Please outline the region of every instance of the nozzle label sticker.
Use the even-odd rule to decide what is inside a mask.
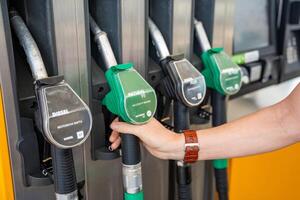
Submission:
[[[82,101],[67,84],[59,84],[61,85],[50,86],[43,88],[40,93],[40,99],[44,102],[39,105],[44,105],[42,113],[43,115],[43,125],[45,134],[48,140],[52,143],[60,147],[64,148],[76,145],[85,139],[89,132],[91,127],[91,116],[85,105]]]
[[[49,117],[56,117],[64,115],[69,113],[70,112],[66,109],[58,111],[55,112],[52,112],[52,115]]]
[[[232,62],[231,58],[226,54],[223,52],[221,52],[217,54],[213,54],[213,57],[217,66],[219,73],[220,84],[222,88],[222,89],[226,94],[230,95],[234,94],[238,92],[241,86],[241,83],[242,79],[240,67],[236,64]]]
[[[63,140],[65,141],[74,139],[74,137],[72,136],[68,136],[70,137],[65,137]]]
[[[123,71],[119,73],[119,77],[122,87],[124,94],[124,101],[125,111],[127,116],[131,123],[137,124],[141,124],[145,123],[152,117],[155,112],[156,108],[156,96],[155,92],[151,86],[144,80],[138,72],[132,69],[132,70]]]
[[[254,62],[259,60],[259,51],[257,50],[255,51],[253,51],[245,53],[245,63],[247,63]]]
[[[201,103],[206,92],[206,87],[205,80],[203,76],[188,60],[184,59],[183,60],[177,61],[174,62],[174,68],[176,69],[177,75],[178,76],[181,89],[182,90],[177,92],[182,94],[184,101],[186,105],[191,106],[195,106],[200,104]]]
[[[149,109],[146,114],[149,118],[150,117],[152,116],[152,113]]]
[[[78,131],[77,134],[77,139],[82,139],[84,136],[84,132],[82,131]]]

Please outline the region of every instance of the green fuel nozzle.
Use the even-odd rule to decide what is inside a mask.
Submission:
[[[201,22],[195,20],[195,28],[196,32],[195,34],[200,44],[202,53],[201,57],[203,62],[204,69],[202,72],[205,78],[208,87],[216,90],[220,93],[224,95],[232,95],[236,93],[240,90],[242,83],[242,75],[240,67],[232,61],[231,57],[225,53],[223,48],[212,48],[208,40],[203,26]]]
[[[236,93],[240,90],[241,86],[242,76],[240,67],[236,64],[232,62],[231,58],[225,53],[223,48],[214,48],[202,53],[202,60],[204,65],[204,69],[202,72],[205,78],[208,87],[216,90],[220,93],[224,95],[232,95]]]
[[[126,122],[133,124],[142,124],[147,123],[154,114],[156,110],[157,102],[156,95],[155,91],[137,71],[133,68],[133,64],[129,63],[125,64],[117,64],[114,54],[106,34],[105,32],[101,30],[92,17],[90,15],[90,22],[91,30],[93,33],[95,42],[97,43],[98,49],[104,61],[105,75],[108,84],[110,88],[110,90],[103,100],[102,102],[113,114],[117,115]]]
[[[91,30],[95,36],[94,39],[97,44],[100,53],[105,63],[105,76],[110,89],[110,90],[104,98],[102,102],[108,109],[112,113],[120,117],[121,120],[131,124],[142,124],[146,123],[154,116],[157,105],[157,100],[155,91],[137,71],[133,68],[133,64],[129,63],[125,64],[117,64],[114,54],[108,39],[106,33],[100,30],[100,29],[94,20],[90,15],[90,22]],[[126,200],[143,200],[144,197],[142,183],[142,169],[140,153],[140,146],[138,138],[134,135],[123,133],[122,136],[122,168],[123,176],[124,198]]]
[[[130,64],[125,64],[117,65],[112,67],[106,71],[105,76],[110,87],[110,91],[104,98],[102,103],[113,113],[121,117],[125,121],[132,124],[143,124],[148,122],[150,118],[154,115],[156,109],[157,103],[155,91],[153,89],[143,78],[137,71],[133,69],[133,65],[129,63]]]

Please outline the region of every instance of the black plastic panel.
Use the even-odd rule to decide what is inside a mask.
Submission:
[[[44,1],[36,0],[12,0],[11,5],[16,7],[17,10],[21,15],[29,29],[31,33],[39,48],[49,76],[56,75],[58,74],[56,55],[56,48],[54,44],[55,37],[54,34],[53,25],[52,2],[51,0],[42,0]]]
[[[39,147],[37,134],[41,134],[42,133],[37,133],[34,129],[34,127],[33,120],[28,118],[21,118],[21,126],[22,136],[21,136],[18,144],[18,148],[22,156],[23,160],[23,165],[26,176],[24,176],[24,182],[26,186],[40,186],[52,184],[52,180],[50,176],[46,176],[42,173],[41,164],[39,164],[43,161],[41,161],[42,157],[40,157],[41,150]]]
[[[300,76],[300,20],[299,16],[300,10],[300,0],[289,0],[283,1],[282,14],[280,19],[279,36],[279,52],[283,55],[283,59],[282,64],[280,75],[280,82],[284,81]]]
[[[91,148],[91,154],[93,160],[111,160],[120,157],[120,153],[119,150],[113,151],[109,151],[108,147],[110,146],[109,140],[110,132],[111,134],[110,124],[115,117],[109,112],[108,112],[104,106],[102,106],[101,102],[105,96],[109,91],[109,87],[106,81],[104,67],[103,69],[104,64],[103,60],[95,43],[93,40],[94,37],[91,33],[91,53],[92,57],[91,61],[92,81],[92,102],[93,122],[94,120],[91,136],[92,143]],[[111,45],[117,61],[120,63],[122,62],[121,35],[121,1],[119,0],[104,1],[90,0],[89,3],[89,7],[90,13],[93,18],[102,31],[106,32],[108,38]]]

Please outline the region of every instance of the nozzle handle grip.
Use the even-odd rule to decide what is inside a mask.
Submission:
[[[141,159],[140,152],[140,147],[139,140],[136,136],[129,134],[127,134],[123,133],[121,137],[122,137],[122,163],[126,165],[135,165],[139,163],[140,163]]]
[[[192,198],[191,181],[192,181],[191,172],[191,166],[189,165],[184,164],[183,166],[177,166],[177,174],[178,192],[178,199],[181,200],[191,200]]]
[[[191,189],[191,185],[189,184],[187,185],[178,185],[178,199],[181,200],[192,200],[192,196],[191,196],[192,194]]]
[[[52,145],[51,148],[52,161],[54,173],[54,178],[55,192],[58,194],[67,194],[72,193],[77,190],[77,185],[76,176],[73,157],[72,149],[60,149]]]

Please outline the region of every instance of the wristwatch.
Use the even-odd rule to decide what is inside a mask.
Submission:
[[[184,163],[193,163],[197,161],[198,159],[198,155],[200,148],[200,146],[198,140],[196,131],[192,130],[186,130],[184,131],[185,141],[185,150]]]

